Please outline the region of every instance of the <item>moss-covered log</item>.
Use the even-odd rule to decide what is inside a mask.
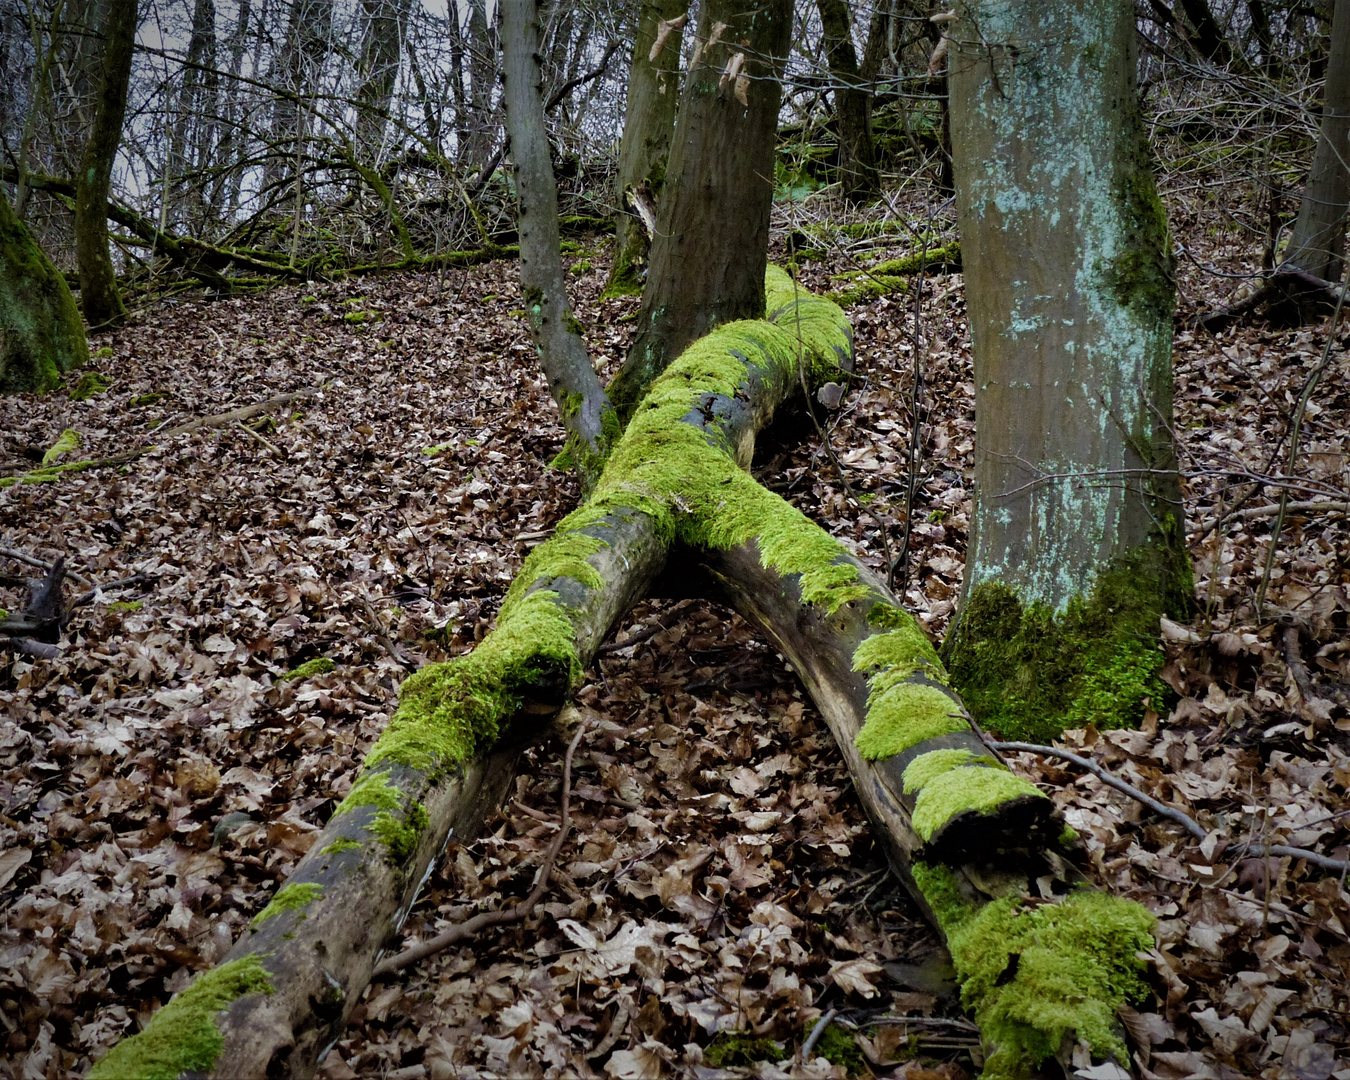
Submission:
[[[93,1078],[171,1076],[188,1069],[221,1077],[308,1076],[320,1051],[335,1039],[451,827],[460,833],[494,804],[511,757],[535,721],[564,702],[616,617],[649,585],[676,543],[705,558],[740,604],[791,657],[830,723],[896,869],[953,945],[968,1002],[983,1022],[999,1076],[1014,1077],[1079,1036],[1097,1055],[1122,1054],[1111,1014],[1137,982],[1135,952],[1146,944],[1150,919],[1142,908],[1078,889],[1072,871],[1053,850],[1058,828],[1046,798],[999,763],[974,734],[926,636],[886,590],[830,536],[747,474],[756,435],[804,379],[836,379],[852,365],[852,335],[837,305],[799,293],[785,273],[768,271],[769,318],[727,324],[694,344],[655,382],[618,442],[591,496],[526,562],[504,601],[496,629],[471,654],[421,670],[404,684],[398,709],[318,842],[216,971],[202,977],[94,1069]]]

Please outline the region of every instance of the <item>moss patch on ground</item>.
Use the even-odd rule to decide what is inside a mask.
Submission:
[[[1146,700],[1158,708],[1166,691],[1161,675],[1164,659],[1159,640],[1159,616],[1172,607],[1161,593],[1162,570],[1148,565],[1157,558],[1143,558],[1102,573],[1088,597],[1074,597],[1059,614],[1043,603],[1024,604],[1015,591],[999,581],[983,582],[970,591],[948,648],[948,668],[952,680],[975,719],[984,727],[1007,738],[1046,742],[1070,728],[1094,724],[1100,729],[1135,726],[1144,714]]]
[[[780,1062],[787,1056],[781,1045],[768,1038],[754,1036],[743,1032],[721,1031],[703,1051],[704,1062],[716,1069],[752,1066],[760,1061]]]
[[[336,664],[332,659],[324,657],[317,657],[303,663],[279,677],[284,681],[296,681],[306,679],[317,675],[329,673],[335,670]]]
[[[825,1030],[816,1044],[813,1052],[815,1056],[823,1057],[833,1065],[842,1066],[849,1075],[867,1075],[865,1058],[854,1036],[848,1031],[839,1026],[833,1024]]]
[[[1142,905],[1083,889],[1056,903],[1011,896],[980,905],[965,900],[950,869],[918,862],[913,867],[915,879],[937,916],[958,972],[963,1003],[973,1012],[989,1051],[982,1076],[986,1080],[1022,1080],[1058,1050],[1067,1033],[1085,1042],[1095,1055],[1128,1062],[1128,1052],[1115,1027],[1117,1008],[1148,993],[1142,974],[1145,966],[1136,954],[1153,948],[1153,917]]]
[[[224,1039],[214,1019],[236,999],[250,993],[273,993],[272,981],[259,956],[247,956],[220,966],[198,977],[158,1012],[143,1031],[120,1042],[88,1072],[89,1080],[174,1080],[184,1073],[209,1074],[224,1047]]]
[[[70,399],[77,401],[83,401],[105,392],[111,387],[111,382],[98,372],[92,371],[86,371],[81,377],[75,389],[70,392]]]

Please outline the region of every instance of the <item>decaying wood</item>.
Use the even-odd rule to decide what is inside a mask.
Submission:
[[[162,437],[169,437],[198,430],[232,425],[291,402],[310,397],[320,392],[321,387],[309,387],[301,390],[282,394],[252,405],[239,408],[220,414],[201,417],[158,433]]]

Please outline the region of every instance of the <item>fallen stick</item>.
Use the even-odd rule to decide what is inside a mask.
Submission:
[[[1105,768],[1088,758],[1059,748],[1029,743],[988,741],[989,748],[999,751],[1016,751],[1034,753],[1068,760],[1092,773],[1109,786],[1138,801],[1160,815],[1179,824],[1195,838],[1203,841],[1209,834],[1205,828],[1184,812],[1162,803],[1135,787],[1109,773]],[[1246,855],[1255,858],[1270,856],[1286,856],[1307,861],[1324,869],[1342,874],[1350,872],[1350,861],[1334,859],[1311,850],[1285,845],[1267,845],[1245,842],[1241,845]]]
[[[401,970],[494,926],[508,925],[522,921],[532,913],[548,888],[556,860],[570,829],[569,809],[573,756],[588,723],[583,718],[565,754],[560,809],[560,830],[548,849],[538,872],[534,888],[523,902],[509,909],[481,913],[451,927],[437,936],[377,963],[372,972],[372,979]]]
[[[163,431],[161,436],[168,437],[203,429],[225,426],[249,419],[261,413],[296,400],[312,396],[320,392],[321,387],[309,387],[301,390],[282,394],[255,404],[235,409],[225,413],[202,417]]]
[[[1276,516],[1280,509],[1278,502],[1231,512],[1223,517],[1214,519],[1196,527],[1195,531],[1203,536],[1226,520],[1238,520],[1247,521]],[[1289,502],[1286,506],[1286,513],[1350,512],[1350,502],[1333,500],[1314,500],[1310,501]]]
[[[55,563],[26,553],[17,549],[6,547],[0,547],[0,554],[8,557],[18,562],[49,572],[53,569]],[[84,585],[89,586],[93,583],[72,570],[66,569],[65,576]]]

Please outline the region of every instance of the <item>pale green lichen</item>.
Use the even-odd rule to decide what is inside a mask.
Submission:
[[[1080,890],[1052,903],[1018,896],[978,904],[964,897],[951,869],[917,862],[912,866],[913,877],[937,917],[958,973],[963,1003],[973,1012],[988,1050],[982,1077],[986,1080],[1023,1080],[1060,1049],[1066,1035],[1083,1041],[1096,1056],[1130,1060],[1115,1025],[1117,1008],[1147,993],[1141,974],[1146,964],[1138,957],[1153,947],[1153,916],[1141,905],[1088,890]]]
[[[1047,798],[1044,794],[1031,783],[1011,773],[1002,765],[967,764],[941,773],[924,784],[919,791],[912,818],[914,829],[926,843],[930,840],[957,815],[968,812],[988,814],[1015,798]]]
[[[274,990],[270,976],[258,955],[250,955],[224,964],[198,977],[158,1012],[142,1032],[121,1041],[88,1072],[88,1080],[176,1080],[183,1073],[208,1074],[226,1044],[214,1018],[238,998],[251,993],[273,994]]]
[[[332,659],[325,657],[317,657],[301,664],[279,677],[282,681],[296,681],[306,679],[317,675],[329,673],[335,670],[336,664]]]
[[[297,883],[285,885],[250,923],[250,929],[256,929],[266,921],[286,911],[300,911],[323,894],[323,885],[315,883]]]
[[[62,457],[80,448],[82,443],[81,434],[74,429],[65,429],[57,441],[43,454],[42,463],[44,467],[53,465]]]

